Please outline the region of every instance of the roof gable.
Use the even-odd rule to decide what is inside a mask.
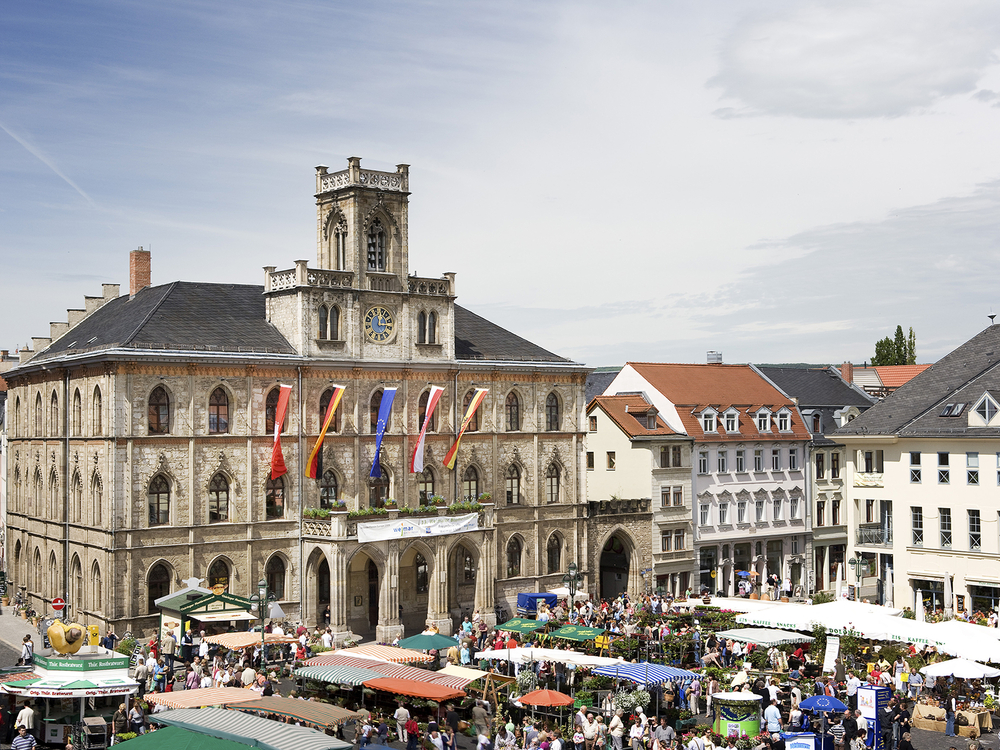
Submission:
[[[672,436],[678,434],[667,425],[661,417],[656,416],[656,429],[648,429],[646,419],[650,411],[656,412],[655,407],[647,402],[641,395],[633,394],[625,394],[610,396],[598,396],[593,400],[588,408],[588,414],[596,407],[600,407],[614,423],[630,438]]]

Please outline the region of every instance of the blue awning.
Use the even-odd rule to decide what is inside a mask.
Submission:
[[[620,679],[625,679],[644,686],[654,686],[679,680],[692,680],[700,676],[696,672],[660,664],[642,662],[637,664],[625,663],[601,667],[594,670],[594,674]]]

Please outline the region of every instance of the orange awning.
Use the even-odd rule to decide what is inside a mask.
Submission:
[[[145,700],[172,708],[200,708],[206,706],[216,706],[234,703],[241,703],[260,700],[262,697],[261,693],[247,689],[227,687],[219,688],[206,688],[157,693],[146,693]]]
[[[437,683],[395,678],[380,678],[369,680],[363,683],[366,687],[408,696],[432,700],[439,702],[452,699],[464,697],[466,692]]]

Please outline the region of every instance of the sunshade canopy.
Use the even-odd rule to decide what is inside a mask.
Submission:
[[[373,644],[368,644],[340,650],[334,653],[346,655],[398,663],[417,662],[428,662],[433,661],[435,657],[409,649]]]
[[[500,631],[526,633],[541,629],[545,627],[545,623],[536,620],[524,618],[513,618],[495,628]]]
[[[367,681],[363,684],[373,689],[414,697],[433,700],[438,702],[451,699],[464,697],[466,692],[438,683],[384,677]]]
[[[277,722],[238,711],[218,708],[202,708],[198,709],[182,709],[150,714],[149,720],[157,723],[181,727],[207,735],[241,742],[245,745],[259,747],[268,750],[349,750],[350,744],[316,730]],[[207,692],[208,689],[179,692]]]
[[[551,690],[535,690],[517,699],[517,701],[525,705],[544,706],[550,707],[555,706],[566,706],[574,704],[574,698],[563,693]]]
[[[369,670],[376,673],[373,678],[378,676],[434,682],[462,690],[473,679],[446,674],[442,671],[433,671],[408,665],[340,655],[344,652],[334,652],[321,654],[306,661],[304,668],[314,667],[345,666]],[[305,676],[330,682],[336,682],[321,676],[316,672]]]
[[[308,724],[324,728],[330,724],[339,723],[359,717],[360,713],[329,704],[315,701],[307,701],[277,696],[266,696],[248,703],[237,703],[228,705],[236,710],[294,718]]]
[[[797,634],[782,630],[766,628],[738,628],[716,632],[716,637],[730,639],[747,643],[753,643],[766,647],[805,642],[811,642],[815,639],[811,636]]]
[[[593,656],[583,653],[559,649],[541,648],[514,648],[477,652],[476,659],[509,661],[524,664],[544,660],[589,667],[614,665],[624,663],[621,658],[617,658]]]
[[[957,620],[949,620],[924,626],[931,631],[935,640],[940,642],[939,651],[960,658],[987,662],[1000,663],[1000,640],[996,629]]]
[[[816,625],[823,625],[830,634],[855,633],[862,637],[875,639],[912,641],[919,635],[910,632],[906,621],[901,618],[902,610],[846,600],[839,600],[817,605],[791,604],[776,605],[760,611],[738,615],[735,621],[739,624],[791,630],[810,631]]]
[[[456,665],[449,665],[435,673],[438,675],[446,675],[466,679],[470,682],[489,678],[498,683],[503,683],[514,682],[516,678],[492,672],[488,672],[484,671]]]
[[[150,702],[177,709],[192,709],[207,706],[216,706],[236,702],[242,702],[261,698],[260,693],[242,688],[219,687],[157,693],[147,693],[145,699]]]
[[[842,702],[834,697],[823,695],[814,695],[800,702],[799,707],[805,710],[824,712],[841,712],[846,711],[848,707]]]
[[[694,672],[665,665],[643,662],[635,664],[625,662],[612,666],[606,666],[595,668],[594,673],[609,677],[627,680],[642,685],[651,686],[660,685],[678,680],[692,680],[699,676]]]
[[[261,634],[258,630],[248,632],[237,632],[206,636],[204,640],[232,650],[237,650],[261,644]],[[264,645],[291,643],[297,642],[297,637],[290,635],[276,635],[272,633],[264,633]]]
[[[549,635],[559,638],[577,641],[585,641],[594,639],[606,631],[604,628],[587,627],[574,625],[566,625]]]
[[[369,669],[350,666],[336,665],[326,666],[307,666],[296,669],[294,674],[298,677],[334,684],[356,686],[361,685],[368,680],[380,678],[385,676],[381,672]]]
[[[399,642],[399,646],[406,649],[412,649],[420,651],[436,649],[438,650],[447,649],[453,646],[457,646],[458,642],[453,638],[438,634],[419,634],[417,635],[403,639]]]
[[[165,726],[157,731],[144,734],[133,739],[134,747],[139,750],[245,750],[247,744],[233,740],[210,736],[191,730],[175,726]]]
[[[980,679],[1000,676],[1000,670],[976,662],[963,659],[953,659],[926,666],[920,669],[921,673],[928,677],[952,676],[967,679]]]

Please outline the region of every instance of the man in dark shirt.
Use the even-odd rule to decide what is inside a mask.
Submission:
[[[459,718],[454,706],[455,705],[449,704],[447,705],[446,722],[457,735],[458,732],[458,726]]]
[[[846,744],[850,743],[857,734],[858,725],[856,720],[853,716],[850,711],[844,713],[843,718],[843,725],[845,732],[844,736]]]

